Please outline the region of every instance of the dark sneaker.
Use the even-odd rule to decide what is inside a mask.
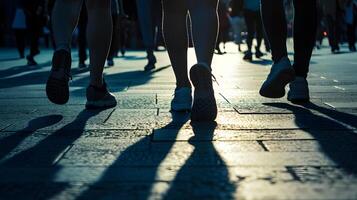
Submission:
[[[289,84],[290,90],[289,90],[287,99],[292,102],[295,103],[304,103],[309,102],[310,98],[309,93],[308,83],[306,79],[303,77],[296,77],[294,81],[293,81]]]
[[[27,61],[27,65],[30,66],[35,66],[39,64],[35,61],[33,56],[27,55],[29,56],[26,56]]]
[[[91,85],[87,87],[86,94],[87,99],[86,106],[87,109],[101,109],[114,107],[118,104],[114,95],[108,91],[106,83],[104,82],[103,86],[101,88]]]
[[[212,83],[212,76],[211,71],[207,65],[201,64],[196,64],[191,68],[190,73],[190,77],[195,89],[194,90],[194,99],[191,114],[191,121],[214,121],[217,116],[217,109],[216,100],[214,95],[214,91]]]
[[[80,62],[78,66],[78,68],[82,69],[87,68],[87,66],[84,62]]]
[[[59,50],[54,53],[52,61],[52,67],[49,78],[48,78],[46,86],[46,92],[48,99],[52,102],[56,104],[64,104],[68,102],[69,96],[69,85],[68,83],[71,78],[70,69],[71,71],[71,63],[72,61],[70,52],[69,52],[65,50]]]
[[[114,66],[114,60],[112,59],[107,59],[107,65],[110,67]]]
[[[260,58],[264,56],[264,54],[257,48],[256,47],[255,57],[259,59]]]
[[[151,53],[149,53],[147,59],[148,57],[148,64],[144,67],[144,71],[150,71],[156,68],[155,65],[157,61],[155,56]]]
[[[243,60],[250,61],[251,62],[253,58],[252,57],[253,55],[251,51],[246,51],[244,56],[243,59]]]
[[[171,110],[174,111],[190,111],[192,106],[192,89],[189,87],[183,87],[179,88],[176,88],[174,93],[174,97],[172,101],[171,102]]]
[[[283,57],[279,62],[274,63],[268,76],[266,80],[261,87],[260,92],[259,92],[261,96],[269,98],[280,98],[284,96],[285,94],[285,86],[289,83],[295,79],[295,72],[292,66],[291,65],[290,61],[287,57]]]

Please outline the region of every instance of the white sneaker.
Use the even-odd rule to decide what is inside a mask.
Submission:
[[[190,111],[192,106],[192,89],[189,87],[180,87],[182,88],[175,89],[174,97],[172,101],[171,102],[171,110],[174,111]]]
[[[290,89],[288,93],[288,100],[292,102],[307,102],[310,100],[308,83],[306,79],[303,77],[296,77],[294,81],[292,81],[289,85]]]
[[[274,63],[268,76],[266,80],[261,87],[260,91],[260,95],[269,98],[280,98],[284,96],[285,94],[285,86],[295,78],[295,72],[291,64],[289,59],[287,57],[283,57],[279,62]]]

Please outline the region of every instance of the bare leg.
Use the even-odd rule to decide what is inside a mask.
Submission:
[[[213,55],[218,34],[218,17],[217,12],[218,0],[189,0],[189,10],[192,22],[192,30],[194,45],[198,63],[203,63],[209,66],[211,66]]]
[[[61,50],[63,49],[70,52],[70,46],[73,32],[78,22],[80,11],[82,6],[83,0],[57,0],[54,6],[52,18],[53,32],[55,42],[56,46],[56,50]]]
[[[176,79],[176,83],[178,88],[183,87],[192,87],[188,78],[187,63],[188,35],[187,36],[186,20],[188,9],[185,1],[177,0],[163,0],[163,7],[164,11],[163,22],[163,30],[165,42],[172,65]]]
[[[103,84],[103,70],[110,46],[112,33],[112,23],[111,10],[110,0],[86,0],[86,4],[88,12],[88,25],[87,30],[88,44],[90,52],[90,61],[91,65],[90,80],[90,84],[96,86],[101,87]]]

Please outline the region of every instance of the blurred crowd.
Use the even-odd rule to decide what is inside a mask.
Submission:
[[[147,63],[145,70],[154,69],[156,64],[155,51],[165,50],[161,27],[162,13],[161,0],[112,0],[113,34],[112,43],[107,62],[107,66],[113,66],[115,57],[125,54],[127,49],[144,49],[147,53]],[[55,0],[6,0],[0,3],[0,46],[8,45],[16,44],[20,58],[26,58],[29,65],[36,65],[35,56],[40,53],[40,45],[48,48],[55,47],[52,37],[51,24],[51,13]],[[260,10],[260,0],[220,0],[218,10],[220,25],[218,39],[215,52],[219,54],[225,54],[225,44],[229,41],[234,41],[238,47],[238,51],[242,51],[242,44],[247,46],[243,59],[250,61],[255,57],[260,59],[264,54],[260,47],[265,46],[264,50],[269,53],[270,49],[263,29]],[[347,43],[350,51],[356,51],[357,0],[318,0],[318,32],[316,38],[316,49],[321,48],[323,39],[327,37],[332,53],[339,53],[341,43]],[[87,59],[86,34],[86,28],[87,18],[86,9],[82,9],[78,29],[74,32],[72,45],[78,47],[79,67],[85,68]],[[290,37],[293,33],[293,7],[292,0],[285,0],[285,7]],[[26,46],[29,46],[29,53],[25,55]]]

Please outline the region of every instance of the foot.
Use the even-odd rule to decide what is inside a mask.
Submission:
[[[264,56],[264,54],[259,50],[261,49],[256,48],[255,57],[259,59],[260,58]]]
[[[150,71],[156,68],[155,65],[157,61],[155,56],[153,54],[149,54],[147,58],[148,58],[148,64],[144,67],[144,71]]]
[[[288,100],[294,103],[304,103],[309,102],[310,98],[309,93],[308,83],[306,79],[303,77],[296,77],[294,81],[292,81],[289,85],[290,89],[288,93]]]
[[[107,65],[110,67],[114,66],[114,60],[112,59],[107,59]]]
[[[217,108],[212,81],[212,76],[211,71],[207,65],[201,64],[196,64],[191,68],[190,73],[190,77],[193,84],[195,88],[194,93],[194,100],[191,113],[191,121],[214,121],[217,116]]]
[[[39,64],[34,60],[33,56],[27,55],[29,56],[26,56],[27,61],[27,65],[30,66],[34,66]]]
[[[260,92],[259,92],[261,96],[269,98],[280,98],[284,96],[285,94],[285,86],[295,78],[295,72],[292,66],[291,65],[290,61],[287,57],[283,57],[279,62],[274,63],[268,76],[266,80],[261,87]]]
[[[176,88],[175,91],[173,100],[171,102],[171,110],[174,111],[190,111],[192,106],[192,89],[189,87],[182,87],[180,88]]]
[[[246,51],[244,56],[243,59],[244,60],[251,62],[252,60],[252,55],[253,55],[251,51]]]
[[[87,67],[87,66],[84,62],[80,62],[78,66],[78,68],[83,69]]]
[[[103,87],[98,87],[91,85],[87,87],[86,94],[87,99],[86,106],[87,109],[101,109],[114,107],[118,104],[117,103],[115,96],[111,93],[108,90],[106,83],[104,82],[102,86]]]
[[[350,51],[352,52],[356,52],[356,46],[354,45],[350,45],[349,48]]]
[[[46,92],[48,99],[52,102],[56,104],[64,104],[68,102],[69,96],[69,85],[68,83],[71,78],[70,69],[71,71],[71,55],[68,51],[64,50],[59,50],[54,53],[52,61],[52,67],[49,78],[48,79],[46,85]]]

